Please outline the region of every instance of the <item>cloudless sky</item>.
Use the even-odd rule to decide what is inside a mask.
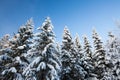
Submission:
[[[107,37],[107,32],[113,30],[116,28],[114,20],[119,19],[120,19],[120,0],[0,0],[0,37],[8,33],[13,36],[13,32],[17,33],[17,31],[21,25],[25,24],[28,19],[33,18],[35,26],[34,30],[35,32],[37,31],[36,28],[40,26],[44,21],[44,20],[47,16],[51,17],[52,22],[54,26],[54,31],[56,35],[57,40],[61,40],[62,39],[63,29],[66,24],[71,32],[72,36],[76,36],[75,35],[77,32],[80,36],[80,39],[82,39],[82,35],[86,34],[87,36],[91,38],[92,32],[93,27],[95,27],[100,36],[104,39]]]

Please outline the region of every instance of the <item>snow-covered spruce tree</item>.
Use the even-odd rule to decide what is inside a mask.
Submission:
[[[79,55],[76,50],[75,47],[74,42],[73,44],[72,38],[70,32],[66,26],[64,29],[62,44],[61,51],[62,68],[62,75],[61,80],[75,80],[84,79],[85,75],[84,69],[80,66],[80,63],[77,58],[79,58],[76,56],[80,56]]]
[[[116,36],[113,34],[111,33],[113,32],[109,32],[109,36],[108,34],[109,38],[109,40],[108,40],[106,45],[106,49],[107,55],[106,53],[107,63],[107,67],[108,65],[107,72],[108,76],[110,79],[119,80],[120,78],[120,39]]]
[[[66,26],[64,29],[62,44],[61,49],[61,58],[62,66],[62,70],[61,75],[62,73],[61,80],[71,80],[72,78],[71,77],[73,76],[70,76],[70,72],[71,70],[70,66],[72,65],[71,62],[71,55],[70,51],[72,44],[73,46],[72,38],[68,29],[67,28]]]
[[[90,64],[87,64],[84,58],[85,57],[84,54],[84,49],[82,49],[82,45],[80,44],[79,35],[77,34],[75,38],[75,48],[77,52],[76,59],[76,65],[74,66],[78,65],[79,67],[78,66],[79,75],[79,79],[84,80],[88,78],[88,73],[86,69],[89,65]]]
[[[6,54],[12,52],[8,50],[11,50],[9,49],[10,47],[10,39],[9,41],[10,37],[9,34],[7,34],[1,39],[0,40],[0,80],[4,79],[3,78],[2,74],[1,74],[4,69],[5,69],[5,65],[11,62],[12,60],[13,59]]]
[[[80,59],[83,58],[84,55],[83,52],[82,46],[79,39],[79,35],[77,34],[76,33],[75,42],[74,40],[75,46],[75,48],[77,52],[77,55]]]
[[[120,54],[120,41],[119,37],[116,36],[111,33],[113,32],[109,32],[109,36],[108,34],[109,38],[109,40],[108,40],[106,45],[107,49],[107,53],[108,51],[107,55],[111,57],[112,60],[113,58],[113,62],[117,62],[115,61],[118,60],[120,56],[119,52]]]
[[[83,58],[90,60],[92,60],[92,52],[91,48],[92,48],[88,40],[87,36],[84,36],[84,55],[85,57]]]
[[[6,68],[2,71],[3,79],[1,80],[23,80],[22,71],[23,73],[23,71],[27,66],[29,62],[27,60],[24,56],[24,53],[25,55],[30,48],[29,45],[29,39],[32,38],[32,32],[33,26],[32,19],[31,19],[29,20],[28,20],[26,24],[20,27],[19,31],[18,29],[18,34],[14,34],[16,35],[10,40],[10,45],[11,45],[9,49],[6,53],[6,55],[10,57],[11,59],[12,57],[12,61],[9,63],[3,66]]]
[[[36,50],[35,53],[37,56],[29,65],[23,73],[23,76],[24,74],[26,78],[24,79],[26,80],[59,80],[60,73],[59,75],[61,68],[61,64],[59,56],[60,52],[59,54],[57,47],[56,49],[56,44],[54,40],[55,36],[53,32],[53,26],[49,17],[47,17],[41,27],[37,28],[42,31],[39,33],[37,33],[38,38],[35,43],[36,43],[35,46],[36,49],[34,50]]]
[[[92,48],[88,40],[87,36],[85,36],[83,37],[84,41],[84,58],[82,60],[83,63],[82,64],[84,68],[87,72],[86,78],[89,79],[95,77],[94,70],[94,65],[93,58],[93,54],[91,48]]]
[[[105,77],[105,67],[106,69],[105,60],[105,55],[106,53],[104,47],[103,49],[103,44],[101,43],[103,43],[97,33],[96,30],[93,30],[93,39],[94,43],[93,41],[94,45],[94,50],[95,48],[94,52],[94,56],[95,66],[95,73],[97,74],[97,78],[99,79],[103,79],[101,78]]]

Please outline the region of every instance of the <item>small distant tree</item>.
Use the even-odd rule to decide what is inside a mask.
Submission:
[[[110,58],[114,60],[113,62],[117,62],[115,61],[120,57],[119,52],[120,54],[120,50],[119,47],[120,49],[119,45],[120,47],[120,42],[118,37],[112,34],[112,32],[109,32],[108,37],[109,35],[109,41],[108,39],[106,46],[108,52],[107,55],[108,56],[112,57]]]
[[[6,48],[10,46],[9,40],[10,36],[11,35],[7,34],[2,38],[0,40],[0,48],[1,50]]]
[[[84,57],[82,46],[79,39],[79,35],[77,33],[75,39],[75,40],[74,44],[75,42],[75,48],[77,52],[77,55],[80,59]]]

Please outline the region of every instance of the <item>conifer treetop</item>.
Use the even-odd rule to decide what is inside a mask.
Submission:
[[[53,28],[54,28],[51,21],[50,17],[47,17],[43,23],[41,27],[38,28],[38,30],[42,30],[50,32],[50,30],[51,32]]]
[[[72,42],[72,38],[69,30],[67,27],[68,26],[65,26],[63,35],[63,39],[66,40],[68,41],[66,42]],[[64,40],[63,42],[65,42]]]
[[[79,37],[78,33],[76,33],[75,41],[75,45],[78,47],[81,47]]]

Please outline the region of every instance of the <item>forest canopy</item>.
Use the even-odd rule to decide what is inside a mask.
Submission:
[[[108,32],[108,38],[104,44],[95,28],[92,32],[92,41],[91,43],[86,35],[81,38],[84,40],[80,40],[79,35],[78,33],[74,38],[73,38],[70,31],[66,25],[64,29],[62,38],[60,42],[56,41],[56,37],[54,32],[53,29],[54,27],[51,21],[50,17],[47,17],[41,26],[37,28],[38,32],[34,32],[34,23],[32,19],[30,19],[23,25],[17,30],[19,31],[12,36],[8,34],[4,35],[0,40],[0,80],[120,80],[120,39],[119,35],[112,34],[114,33],[112,32]],[[83,41],[83,44],[80,42]]]

